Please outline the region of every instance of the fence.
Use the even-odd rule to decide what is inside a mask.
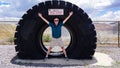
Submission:
[[[97,44],[100,45],[118,45],[116,46],[120,47],[119,44],[120,40],[119,42],[120,39],[119,38],[120,32],[119,34],[120,29],[119,24],[120,26],[120,21],[93,21],[93,23],[95,26],[97,34]],[[6,44],[13,44],[14,36],[15,31],[16,27],[18,21],[11,20],[13,21],[0,21],[0,43],[1,45]]]
[[[97,44],[106,45],[106,44],[109,45],[118,45],[116,46],[120,47],[119,44],[119,34],[120,28],[119,27],[120,21],[93,21],[94,24],[97,32]]]

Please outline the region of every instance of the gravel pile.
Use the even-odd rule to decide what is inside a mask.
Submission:
[[[52,68],[50,67],[54,68],[52,67],[56,68],[60,67],[58,68],[120,68],[120,48],[119,48],[116,46],[101,46],[97,47],[96,52],[99,52],[107,54],[116,62],[112,65],[114,66],[108,67],[110,66],[92,66],[89,64],[86,64],[88,63],[90,62],[87,62],[87,63],[83,65],[78,64],[74,65],[60,65],[56,64],[58,65],[44,63],[38,64],[40,63],[34,63],[36,64],[30,63],[18,63],[14,62],[17,57],[16,58],[16,53],[14,47],[16,46],[10,45],[3,45],[5,46],[1,45],[0,46],[0,68],[37,68],[35,67],[40,68]],[[82,63],[82,60],[81,61]]]

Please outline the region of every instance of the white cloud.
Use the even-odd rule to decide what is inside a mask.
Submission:
[[[98,13],[99,15],[102,11],[103,13],[107,6],[113,5],[111,4],[115,1],[113,0],[65,0],[75,4],[84,10],[90,17],[90,18],[95,19],[97,16],[99,20]],[[108,18],[107,16],[106,18]]]
[[[84,9],[88,8],[92,8],[97,9],[102,7],[102,8],[106,6],[108,6],[112,4],[113,0],[64,0],[70,2],[82,8],[86,8]],[[39,2],[43,2],[48,0],[36,0]]]
[[[4,1],[0,1],[0,7],[9,7],[10,5],[11,4]]]
[[[120,10],[115,12],[111,11],[110,11],[106,13],[99,17],[93,18],[95,20],[115,20],[120,21]]]
[[[5,2],[2,4],[0,4],[0,17],[21,17],[23,14],[24,13],[33,6],[37,4],[37,1],[35,0],[36,1],[30,0],[1,0],[0,2],[3,1]],[[8,4],[3,4],[5,3],[10,3]],[[1,9],[2,9],[2,10],[1,11]]]
[[[99,18],[104,19],[113,19],[114,13],[111,11],[108,12]]]
[[[91,0],[91,5],[94,6],[92,7],[96,9],[99,8],[103,8],[112,4],[113,2],[113,0]]]
[[[120,20],[120,11],[116,11],[115,13],[114,11],[115,18],[116,20]]]
[[[4,8],[10,8],[10,3],[4,2],[5,1],[0,1],[0,13],[4,12]]]
[[[0,9],[2,7],[10,7],[10,5],[0,5]]]
[[[103,8],[112,4],[113,2],[113,0],[65,0],[68,1],[79,6],[79,7],[86,8],[91,8],[98,9]]]
[[[64,0],[70,2],[77,5],[78,6],[86,11],[91,18],[94,19],[119,19],[120,17],[120,11],[116,11],[112,12],[114,11],[109,11],[105,13],[101,16],[97,16],[97,14],[99,14],[108,6],[113,5],[111,4],[115,1],[113,0]],[[5,6],[0,5],[0,17],[5,18],[10,18],[8,17],[16,18],[14,17],[18,18],[22,18],[20,17],[29,9],[33,6],[41,2],[48,1],[46,0],[0,0],[11,4],[7,5],[3,5]]]

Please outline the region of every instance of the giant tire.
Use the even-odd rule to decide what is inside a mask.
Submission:
[[[72,11],[74,12],[73,16],[68,20],[66,24],[63,25],[69,30],[71,37],[72,38],[70,43],[68,47],[67,46],[66,51],[67,53],[69,58],[74,59],[91,59],[93,57],[96,47],[96,33],[94,25],[93,25],[91,20],[88,16],[82,9],[71,3],[63,1],[59,1],[55,0],[56,1],[47,1],[43,3],[43,2],[38,5],[33,6],[32,9],[30,9],[23,15],[21,20],[20,20],[16,29],[15,38],[16,38],[14,42],[15,42],[16,46],[15,48],[18,53],[17,54],[18,58],[23,59],[43,59],[45,57],[46,53],[41,46],[42,46],[46,49],[42,43],[41,44],[42,40],[38,38],[39,34],[41,37],[43,32],[48,26],[43,20],[38,17],[38,12],[41,12],[46,19],[50,21],[52,21],[55,16],[50,16],[47,14],[48,9],[53,8],[55,9],[56,8],[64,9],[64,15],[62,16],[56,16],[59,17],[61,21],[67,16],[68,16],[69,12]],[[51,55],[49,56],[51,57],[64,57],[64,55],[63,54],[55,56]]]

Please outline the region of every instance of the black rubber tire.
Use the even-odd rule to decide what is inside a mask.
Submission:
[[[18,24],[19,24],[16,29],[15,38],[16,38],[14,42],[15,42],[16,46],[15,48],[18,53],[17,56],[21,59],[43,59],[45,57],[46,53],[42,48],[41,46],[43,46],[45,48],[43,44],[41,42],[43,41],[37,37],[42,36],[42,34],[46,27],[48,27],[48,26],[43,20],[38,17],[38,12],[41,12],[46,19],[50,21],[52,21],[54,17],[59,17],[61,21],[67,17],[70,11],[73,11],[74,13],[64,26],[68,29],[71,35],[71,42],[67,48],[66,47],[66,51],[67,53],[69,58],[76,59],[92,59],[93,56],[96,48],[96,41],[97,43],[96,33],[94,25],[93,25],[91,20],[88,16],[82,9],[71,3],[63,1],[59,1],[55,0],[56,1],[47,1],[43,3],[43,2],[38,5],[33,6],[32,9],[30,9],[23,15],[21,20],[20,20]],[[64,9],[64,15],[60,16],[49,16],[48,13],[48,9],[50,9],[51,8],[59,8]],[[64,54],[56,56],[50,55],[50,57],[64,57]]]

